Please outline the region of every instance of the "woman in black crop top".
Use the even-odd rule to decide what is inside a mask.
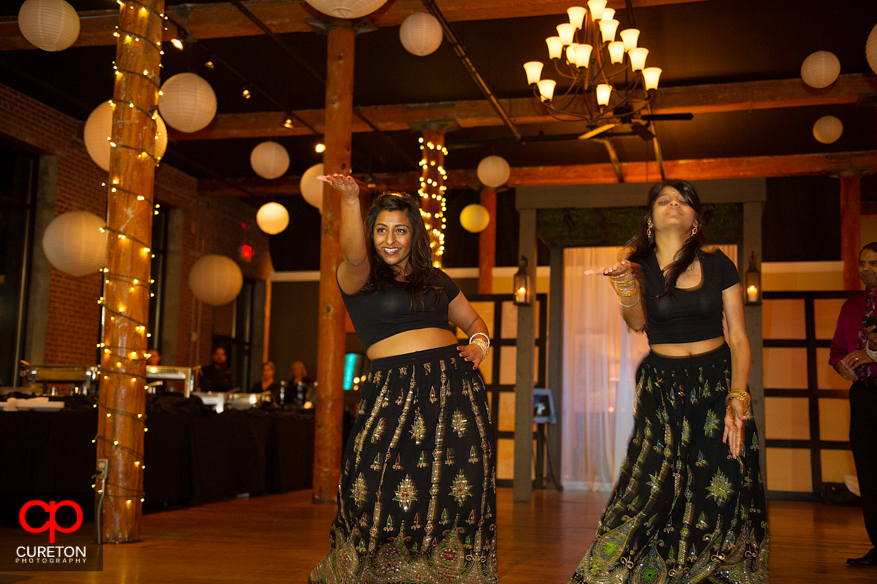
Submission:
[[[650,188],[647,213],[624,261],[599,270],[613,282],[624,320],[632,329],[646,332],[652,350],[637,369],[635,426],[615,489],[598,527],[596,538],[569,583],[598,582],[651,582],[768,583],[768,539],[764,493],[759,464],[759,444],[754,422],[750,422],[748,384],[751,354],[744,322],[742,291],[735,265],[719,251],[705,250],[701,202],[690,182],[669,179]],[[727,345],[722,326],[723,315],[727,326]]]
[[[321,177],[341,195],[341,240],[343,257],[335,276],[355,329],[372,364],[362,389],[359,413],[345,450],[338,496],[338,511],[330,532],[331,550],[311,574],[308,583],[437,582],[497,583],[493,439],[485,385],[477,368],[489,350],[488,328],[447,274],[434,266],[429,237],[417,200],[403,193],[383,193],[374,200],[364,226],[360,208],[361,183],[343,175]],[[465,331],[470,343],[459,346],[448,321]]]

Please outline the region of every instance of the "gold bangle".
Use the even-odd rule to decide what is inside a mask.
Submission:
[[[621,300],[620,296],[616,296],[616,299],[619,304],[624,308],[632,308],[639,304],[640,300],[640,296],[637,296],[637,298],[635,302],[629,305],[627,305],[621,302]]]
[[[489,350],[489,342],[481,338],[475,338],[473,334],[473,339],[470,339],[470,344],[473,344],[479,347],[482,351],[482,358],[487,357]]]
[[[743,404],[744,413],[749,411],[751,403],[751,397],[749,393],[744,390],[736,389],[731,389],[728,393],[726,397],[726,405],[730,406],[731,400],[736,399],[740,400]]]

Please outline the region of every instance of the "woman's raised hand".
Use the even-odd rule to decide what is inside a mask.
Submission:
[[[330,175],[318,175],[317,179],[327,183],[340,192],[342,199],[346,202],[350,203],[358,201],[360,190],[359,182],[351,176],[337,173]]]
[[[639,270],[639,265],[626,260],[624,260],[617,263],[605,266],[602,268],[594,270],[589,270],[584,273],[587,275],[596,274],[600,274],[615,278],[620,278],[632,273],[632,274],[636,275]]]

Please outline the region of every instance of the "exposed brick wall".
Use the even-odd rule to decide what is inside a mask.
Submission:
[[[272,271],[268,249],[268,237],[255,226],[256,209],[238,200],[226,199],[204,200],[198,197],[196,179],[163,163],[156,170],[154,199],[165,207],[180,208],[184,214],[182,285],[179,291],[180,315],[177,323],[178,345],[177,365],[192,365],[208,362],[212,329],[212,308],[196,302],[188,288],[186,275],[197,259],[208,253],[218,253],[237,259],[245,222],[247,243],[254,248],[255,256],[250,263],[239,262],[245,278],[266,280]],[[102,184],[108,176],[89,158],[82,141],[83,121],[73,119],[5,86],[0,84],[0,137],[33,152],[59,155],[55,215],[84,209],[104,218],[106,211],[106,194]],[[99,274],[83,277],[72,277],[53,268],[50,279],[48,322],[46,334],[45,364],[93,364],[97,360],[96,346],[100,331],[100,308],[97,301],[101,294],[101,278]],[[191,332],[197,332],[201,339],[200,345],[190,343]],[[199,355],[189,354],[199,345]],[[200,305],[200,326],[196,311]]]

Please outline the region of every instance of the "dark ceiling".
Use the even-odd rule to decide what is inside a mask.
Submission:
[[[877,21],[877,1],[773,0],[641,0],[632,2],[635,25],[641,29],[640,44],[649,47],[649,64],[662,67],[661,90],[719,84],[729,92],[741,82],[800,79],[800,63],[815,50],[830,50],[840,59],[842,75],[874,76],[865,58],[865,41]],[[691,121],[663,121],[654,123],[665,160],[704,159],[872,151],[877,147],[877,118],[874,107],[844,103],[695,114]],[[327,37],[314,31],[278,34],[308,69],[267,35],[191,40],[182,52],[166,46],[162,79],[190,70],[208,79],[218,97],[218,115],[295,110],[321,110],[324,102]],[[407,53],[399,41],[399,25],[384,26],[394,11],[427,11],[418,1],[393,1],[377,20],[378,29],[356,38],[354,106],[407,105],[485,99],[446,39],[434,54],[420,58]],[[436,0],[438,10],[454,12],[449,24],[489,87],[501,101],[531,98],[522,66],[526,60],[547,60],[544,38],[555,34],[554,27],[565,20],[566,3],[513,1],[495,3],[513,7],[515,15],[530,12],[536,16],[499,18],[510,11],[495,10],[495,19],[461,20],[463,0]],[[114,45],[70,48],[55,54],[38,50],[0,50],[1,82],[82,121],[99,103],[112,97]],[[525,140],[517,143],[504,125],[461,128],[446,135],[449,154],[444,165],[450,170],[472,170],[485,155],[500,154],[514,167],[608,164],[607,149],[599,142],[574,139],[586,129],[583,123],[545,122],[517,126]],[[171,141],[164,162],[200,179],[256,177],[249,164],[249,151],[266,137]],[[355,172],[392,173],[417,171],[420,154],[415,130],[360,133],[353,135],[353,167]],[[292,161],[286,176],[295,177],[321,159],[312,149],[320,135],[273,137],[287,148]],[[654,159],[651,145],[635,136],[612,139],[622,163]],[[835,144],[823,145],[812,136],[812,123],[827,113],[839,117],[845,126],[842,137]],[[112,10],[117,4],[110,0],[69,0],[79,12]],[[21,0],[0,2],[0,22],[14,22]],[[173,15],[197,8],[200,3],[168,0],[166,12]],[[630,13],[616,0],[621,29],[630,26]],[[243,99],[240,92],[246,82],[257,88],[250,100]],[[254,10],[267,1],[243,2]],[[212,71],[203,65],[209,56],[216,64]],[[3,38],[18,33],[7,26]],[[558,15],[544,15],[549,4]],[[559,134],[573,139],[547,140]]]

